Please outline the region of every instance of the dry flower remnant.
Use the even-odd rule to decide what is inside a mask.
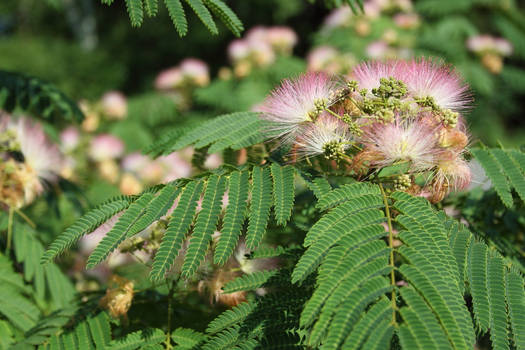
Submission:
[[[259,109],[262,119],[269,123],[268,132],[279,139],[280,144],[291,147],[290,160],[314,162],[322,169],[330,168],[340,170],[359,179],[365,178],[384,183],[386,190],[403,190],[413,194],[425,196],[434,202],[441,201],[449,192],[465,189],[470,184],[471,174],[465,155],[469,140],[462,114],[471,107],[471,98],[467,86],[455,70],[439,61],[421,58],[412,60],[369,61],[355,67],[346,83],[342,78],[321,73],[310,73],[294,79],[286,80],[272,92]]]

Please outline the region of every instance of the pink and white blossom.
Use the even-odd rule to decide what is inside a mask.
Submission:
[[[346,124],[339,119],[327,113],[325,113],[318,117],[316,121],[307,127],[303,134],[297,138],[297,154],[300,158],[320,155],[326,152],[325,146],[330,144],[339,145],[341,152],[349,148],[352,138],[350,133]]]
[[[100,134],[92,139],[90,144],[89,153],[90,158],[95,161],[100,161],[113,159],[118,158],[123,155],[124,149],[124,143],[118,138],[110,134]]]
[[[308,73],[295,79],[288,79],[283,81],[280,87],[275,89],[258,110],[262,113],[261,118],[269,122],[269,131],[280,137],[290,138],[294,138],[305,122],[312,121],[312,113],[317,110],[316,103],[323,101],[328,104],[338,86],[338,82],[324,73]]]
[[[380,168],[392,165],[399,162],[409,162],[411,171],[423,171],[431,169],[434,165],[436,155],[439,153],[435,129],[420,120],[414,119],[402,119],[398,116],[394,122],[385,124],[378,122],[366,128],[359,141],[365,146],[362,156],[363,159],[369,161],[371,166]]]

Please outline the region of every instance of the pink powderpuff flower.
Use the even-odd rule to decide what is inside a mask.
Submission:
[[[65,165],[65,160],[57,145],[52,143],[45,133],[41,125],[34,122],[27,118],[23,117],[17,119],[13,119],[7,114],[0,115],[0,136],[8,141],[12,138],[23,158],[22,160],[16,160],[18,176],[21,181],[24,199],[16,202],[18,207],[25,205],[30,203],[40,194],[44,191],[46,184],[56,183],[62,170]],[[0,153],[0,159],[7,158],[4,154]]]
[[[62,168],[64,160],[62,155],[59,150],[58,146],[52,143],[45,133],[41,125],[34,122],[26,118],[19,118],[15,123],[17,137],[20,144],[20,150],[24,157],[24,162],[34,170],[39,178],[43,179],[50,182],[55,182]]]
[[[389,60],[387,61],[372,61],[364,62],[354,68],[352,74],[352,78],[356,80],[359,85],[359,89],[366,89],[370,91],[375,88],[379,87],[381,78],[387,78],[392,77],[396,79],[404,81],[406,84],[407,72],[407,65],[405,61],[399,60]]]
[[[104,160],[108,160],[118,158],[123,154],[125,146],[123,142],[118,138],[110,134],[100,134],[92,139],[90,144],[89,155],[92,160],[99,162]]]
[[[468,38],[466,44],[467,48],[471,51],[477,53],[482,53],[493,52],[502,56],[508,56],[512,54],[513,48],[511,44],[506,40],[502,38],[493,37],[493,36],[484,34],[486,35],[479,35]]]
[[[513,48],[512,44],[508,41],[502,38],[495,38],[494,41],[495,51],[502,55],[503,56],[509,56],[513,53]]]
[[[135,152],[128,154],[122,159],[121,164],[122,170],[126,172],[131,172],[136,174],[148,164],[152,160],[148,157],[138,152]]]
[[[338,82],[324,73],[308,73],[292,80],[288,79],[283,81],[280,87],[276,88],[265,101],[258,111],[262,113],[261,118],[269,122],[268,130],[273,135],[286,138],[284,142],[291,141],[306,122],[312,121],[312,114],[318,110],[319,103],[324,103],[329,105],[338,86]]]
[[[341,6],[331,12],[325,19],[323,25],[323,29],[330,29],[340,27],[344,27],[349,25],[353,14],[349,6]]]
[[[431,169],[434,165],[435,158],[439,151],[435,129],[418,119],[403,119],[399,116],[391,123],[386,124],[380,123],[375,123],[371,126],[364,129],[364,132],[359,141],[365,146],[363,153],[359,156],[361,160],[369,161],[372,167],[383,168],[401,162],[410,162],[410,171],[423,171]]]
[[[204,86],[208,85],[210,80],[208,67],[206,63],[198,59],[192,58],[187,58],[180,63],[180,68],[185,78],[188,79],[193,83],[198,86]]]
[[[297,140],[297,153],[300,159],[301,158],[326,154],[326,145],[333,145],[339,148],[339,151],[343,152],[349,148],[352,138],[350,133],[346,124],[339,119],[327,113],[324,113],[312,124],[307,127],[304,133]]]
[[[394,16],[394,21],[400,28],[407,29],[412,29],[417,28],[420,24],[420,20],[419,16],[415,13],[399,13]]]
[[[375,41],[370,43],[366,48],[366,53],[369,58],[374,59],[383,59],[387,57],[388,57],[389,51],[391,51],[388,45],[385,41],[379,40],[380,41]]]
[[[125,95],[118,91],[109,91],[102,96],[101,101],[101,106],[104,114],[111,119],[121,120],[125,118],[127,114],[127,101]]]
[[[283,54],[290,54],[293,47],[297,44],[298,40],[297,34],[290,28],[285,26],[276,26],[268,28],[266,38],[267,42],[275,49],[279,52]]]
[[[60,133],[60,141],[61,147],[64,152],[70,152],[74,150],[78,145],[80,141],[80,134],[79,130],[75,127],[73,126],[69,126]]]
[[[309,71],[316,71],[314,72],[325,70],[329,63],[334,61],[340,53],[336,49],[330,46],[320,46],[310,51],[307,57],[307,65]],[[337,72],[330,72],[334,74]]]
[[[403,80],[406,84],[410,94],[415,98],[420,98],[431,97],[439,108],[444,109],[449,109],[457,113],[470,107],[471,99],[468,89],[468,86],[454,69],[440,62],[423,58],[406,62],[407,78],[397,78]]]
[[[471,170],[467,162],[463,158],[462,152],[447,151],[440,153],[437,162],[436,170],[433,179],[432,184],[433,194],[430,201],[437,202],[443,199],[445,195],[452,191],[460,191],[466,189],[470,185],[472,178]]]
[[[172,67],[167,69],[160,72],[156,77],[154,85],[156,89],[162,91],[171,90],[182,85],[184,78],[182,70],[178,67]]]
[[[235,62],[248,58],[250,54],[250,46],[248,42],[248,41],[241,39],[236,39],[230,43],[227,49],[228,55],[230,59],[234,62]]]
[[[166,169],[161,182],[166,183],[172,181],[176,179],[190,176],[192,171],[192,167],[191,162],[183,158],[180,152],[175,152],[165,156],[159,157],[156,161],[162,164]]]

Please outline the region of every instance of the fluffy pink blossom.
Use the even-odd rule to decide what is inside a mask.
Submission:
[[[412,29],[418,27],[420,23],[420,19],[418,14],[413,13],[399,13],[394,16],[394,22],[400,27],[404,29]]]
[[[101,101],[101,106],[103,111],[106,116],[112,119],[122,119],[126,117],[127,111],[127,101],[125,95],[118,91],[109,91],[102,96]]]
[[[352,73],[352,77],[358,82],[360,89],[366,89],[370,91],[375,88],[379,87],[381,78],[386,78],[393,77],[393,78],[405,81],[407,77],[407,65],[405,61],[395,60],[391,60],[387,61],[367,61],[355,67]]]
[[[333,10],[325,19],[323,24],[323,28],[328,29],[340,27],[348,26],[353,15],[352,11],[351,11],[350,7],[346,6],[342,6]]]
[[[445,195],[452,191],[458,191],[466,189],[470,185],[472,178],[472,172],[467,162],[463,158],[461,152],[446,151],[441,153],[438,158],[436,169],[432,184],[433,190],[433,197],[430,199],[434,202],[442,200]]]
[[[161,71],[157,76],[154,84],[156,89],[161,90],[170,90],[182,84],[184,77],[182,71],[179,67],[171,67],[171,68]]]
[[[78,145],[80,141],[80,134],[79,130],[75,127],[73,126],[69,126],[60,133],[60,141],[61,147],[65,152],[69,152],[75,149]]]
[[[279,52],[287,54],[291,53],[292,48],[297,44],[298,40],[297,34],[290,28],[285,26],[277,26],[268,28],[266,38],[267,42]]]
[[[4,114],[1,124],[6,128],[0,129],[0,133],[10,130],[13,132],[20,147],[20,151],[23,155],[24,161],[36,174],[40,178],[50,182],[54,182],[60,172],[63,165],[63,158],[58,148],[58,146],[52,143],[45,133],[41,125],[34,122],[27,118],[12,119]]]
[[[308,73],[292,80],[288,79],[283,81],[280,87],[275,89],[259,109],[262,118],[270,123],[269,130],[278,137],[294,138],[304,123],[312,120],[312,113],[315,113],[317,109],[316,103],[322,102],[329,104],[332,97],[338,85],[336,81],[324,73]]]
[[[53,183],[57,181],[62,170],[65,164],[64,158],[56,144],[52,143],[45,133],[41,125],[24,117],[13,119],[7,114],[0,115],[0,135],[4,142],[12,142],[17,145],[17,150],[24,156],[16,171],[19,172],[18,177],[22,180],[24,203],[18,202],[17,207],[32,202],[37,196],[43,192],[46,183]],[[0,159],[4,158],[4,155],[0,153]]]
[[[468,87],[458,73],[451,67],[440,62],[427,59],[415,59],[406,63],[406,79],[402,76],[398,79],[403,80],[407,85],[410,94],[415,98],[432,97],[437,106],[443,109],[449,109],[453,111],[461,111],[469,107],[471,100],[468,89]]]
[[[339,119],[327,113],[325,113],[317,118],[317,120],[306,128],[305,132],[297,139],[297,153],[300,158],[320,155],[326,153],[325,146],[332,144],[340,146],[340,151],[346,150],[350,145],[351,139],[351,135],[346,124]]]
[[[466,45],[468,49],[476,53],[493,52],[503,56],[508,56],[512,54],[513,48],[511,44],[506,40],[502,38],[497,38],[490,35],[477,35],[467,39]]]
[[[388,44],[384,41],[380,40],[372,42],[366,47],[366,53],[369,58],[374,59],[383,59],[387,57],[389,52],[389,48]]]
[[[234,62],[242,60],[247,58],[250,54],[250,47],[249,43],[245,40],[241,39],[236,39],[230,43],[227,49],[228,55],[230,59]]]
[[[398,162],[409,162],[411,171],[421,171],[428,170],[434,166],[435,157],[440,152],[437,144],[436,131],[430,126],[419,119],[404,119],[397,117],[394,122],[385,124],[378,122],[365,129],[360,141],[365,146],[361,159],[369,161],[371,166],[380,168],[392,165]]]
[[[192,58],[187,58],[180,63],[180,68],[185,78],[188,79],[193,83],[198,86],[207,86],[210,80],[209,74],[209,70],[207,64],[203,61],[198,59]]]
[[[123,155],[124,149],[124,143],[118,138],[110,134],[100,134],[92,139],[90,144],[89,155],[93,161],[100,161],[118,158]]]

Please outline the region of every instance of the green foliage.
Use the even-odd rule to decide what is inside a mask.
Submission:
[[[262,142],[265,138],[261,133],[262,122],[257,113],[249,112],[240,112],[220,116],[203,123],[197,127],[189,130],[181,135],[177,132],[166,135],[147,149],[147,152],[153,155],[163,155],[168,154],[186,147],[192,145],[196,148],[201,148],[209,146],[208,153],[215,153],[229,148],[237,150]],[[241,125],[240,129],[237,125]]]
[[[104,260],[124,240],[132,237],[166,215],[178,197],[176,208],[167,218],[167,228],[154,260],[150,276],[152,280],[161,280],[173,265],[189,232],[189,246],[185,250],[181,273],[186,277],[192,276],[203,261],[214,231],[223,231],[215,248],[214,258],[217,264],[224,264],[231,255],[243,230],[243,221],[248,218],[246,233],[247,247],[254,248],[258,246],[266,231],[274,196],[280,200],[275,204],[276,212],[290,210],[294,192],[294,170],[289,166],[281,167],[275,164],[271,168],[255,166],[240,171],[235,168],[220,168],[214,173],[203,176],[199,179],[188,180],[149,189],[137,197],[120,197],[103,204],[89,212],[56,238],[43,258],[43,262],[50,261],[72,245],[83,235],[90,232],[111,218],[116,221],[88,259],[88,267],[92,267]],[[223,196],[228,189],[229,200],[224,212],[221,209]],[[197,201],[203,196],[201,210],[197,213]],[[277,178],[272,185],[272,170]],[[250,211],[246,210],[249,196]]]
[[[513,201],[512,190],[515,190],[522,202],[525,202],[525,154],[517,150],[494,149],[479,148],[471,150],[473,154],[485,170],[486,174],[491,181],[502,202],[508,207],[513,207]]]
[[[75,121],[83,121],[84,115],[73,100],[71,100],[52,84],[41,80],[37,78],[18,73],[4,71],[0,71],[0,107],[4,110],[10,112],[18,108],[33,114],[38,117],[42,117],[48,119]]]
[[[218,30],[210,11],[217,16],[233,34],[239,37],[244,28],[242,23],[234,12],[221,0],[185,0],[186,4],[190,7],[204,25],[214,35],[218,34]],[[142,25],[144,17],[144,10],[148,17],[155,17],[158,12],[158,0],[131,0],[125,0],[127,10],[132,26],[139,27]],[[176,29],[180,37],[186,36],[188,28],[185,10],[180,0],[164,0],[165,5]],[[104,4],[111,5],[112,1],[107,1],[101,0]]]

